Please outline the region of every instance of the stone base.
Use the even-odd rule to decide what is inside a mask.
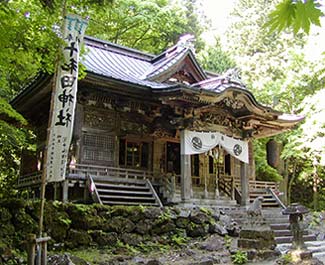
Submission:
[[[238,247],[248,249],[255,249],[259,250],[266,249],[271,249],[271,250],[275,249],[276,243],[274,237],[274,232],[267,226],[262,226],[260,227],[250,228],[244,227],[240,232],[238,242]]]
[[[274,260],[274,259],[279,257],[282,254],[278,251],[266,249],[264,250],[248,249],[250,250],[246,250],[247,255],[248,259],[248,260],[252,261],[263,260]]]
[[[294,249],[296,250],[292,249],[294,250],[290,250],[286,253],[292,256],[293,260],[297,260],[297,261],[301,260],[305,260],[313,258],[312,257],[312,252],[306,249]]]

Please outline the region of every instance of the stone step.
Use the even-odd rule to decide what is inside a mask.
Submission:
[[[120,184],[102,183],[97,183],[95,182],[96,187],[99,188],[99,187],[103,188],[112,189],[129,190],[140,190],[147,189],[149,188],[145,185],[128,185]]]
[[[276,237],[275,240],[277,244],[282,243],[292,243],[292,236],[282,236],[280,237]],[[316,240],[316,236],[313,234],[309,235],[303,235],[303,239],[305,242],[308,241],[314,241]]]
[[[274,230],[284,230],[288,229],[289,223],[284,223],[276,224],[272,223],[274,224],[270,224],[271,229]]]
[[[286,223],[286,224],[290,223],[288,221],[288,219],[280,217],[276,217],[272,218],[265,218],[266,220],[270,225],[275,224],[282,224]]]
[[[291,230],[287,230],[289,229],[285,230],[273,230],[276,237],[288,236],[292,236],[292,234]],[[308,233],[305,229],[303,232],[304,235],[307,235]]]
[[[306,241],[305,244],[308,250],[312,252],[314,258],[315,257],[324,257],[325,255],[325,242],[323,241]],[[281,244],[277,244],[277,250],[279,250],[282,254],[286,253],[286,251],[290,249],[292,245],[291,243],[279,243]]]
[[[112,194],[131,194],[135,196],[152,196],[152,192],[151,192],[148,187],[147,190],[139,191],[120,190],[104,189],[99,189],[97,188],[98,193],[105,195]]]
[[[156,206],[156,204],[148,202],[144,202],[138,203],[140,202],[124,201],[126,202],[118,201],[102,200],[103,204],[106,205],[135,205],[152,206]]]

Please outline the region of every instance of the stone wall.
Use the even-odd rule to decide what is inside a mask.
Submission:
[[[181,238],[194,237],[201,237],[215,233],[222,235],[237,235],[236,227],[228,216],[205,209],[186,209],[133,206],[104,206],[96,204],[88,205],[56,202],[46,202],[45,206],[44,225],[45,231],[52,239],[49,243],[49,248],[59,250],[91,246],[108,247],[121,244],[127,244],[131,246],[138,246],[149,242],[163,244],[179,244]],[[0,202],[0,255],[3,260],[9,254],[11,249],[19,249],[25,251],[23,242],[27,234],[32,233],[37,234],[40,202],[35,202],[13,199]]]

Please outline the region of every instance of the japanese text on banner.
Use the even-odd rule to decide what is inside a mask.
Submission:
[[[88,22],[75,15],[67,15],[65,18],[64,35],[63,59],[61,61],[57,70],[57,76],[53,102],[53,109],[51,125],[50,129],[47,156],[47,182],[57,182],[65,179],[66,169],[69,149],[71,141],[72,135],[75,109],[77,97],[77,88],[78,70],[79,54],[81,45]]]

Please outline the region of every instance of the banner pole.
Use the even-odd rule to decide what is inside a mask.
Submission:
[[[62,45],[60,44],[56,58],[55,65],[55,69],[52,81],[51,88],[51,99],[50,104],[49,117],[47,131],[46,143],[45,145],[43,157],[43,169],[41,177],[41,181],[40,202],[40,207],[39,230],[39,237],[42,237],[43,232],[44,214],[45,197],[47,174],[47,157],[48,147],[50,136],[50,131],[52,124],[52,120],[54,104],[54,97],[56,86],[56,81],[58,73],[58,66],[61,59],[61,47]],[[62,4],[62,13],[63,21],[61,25],[61,31],[63,32],[64,23],[64,19],[66,14],[66,4],[67,0],[64,0]]]

